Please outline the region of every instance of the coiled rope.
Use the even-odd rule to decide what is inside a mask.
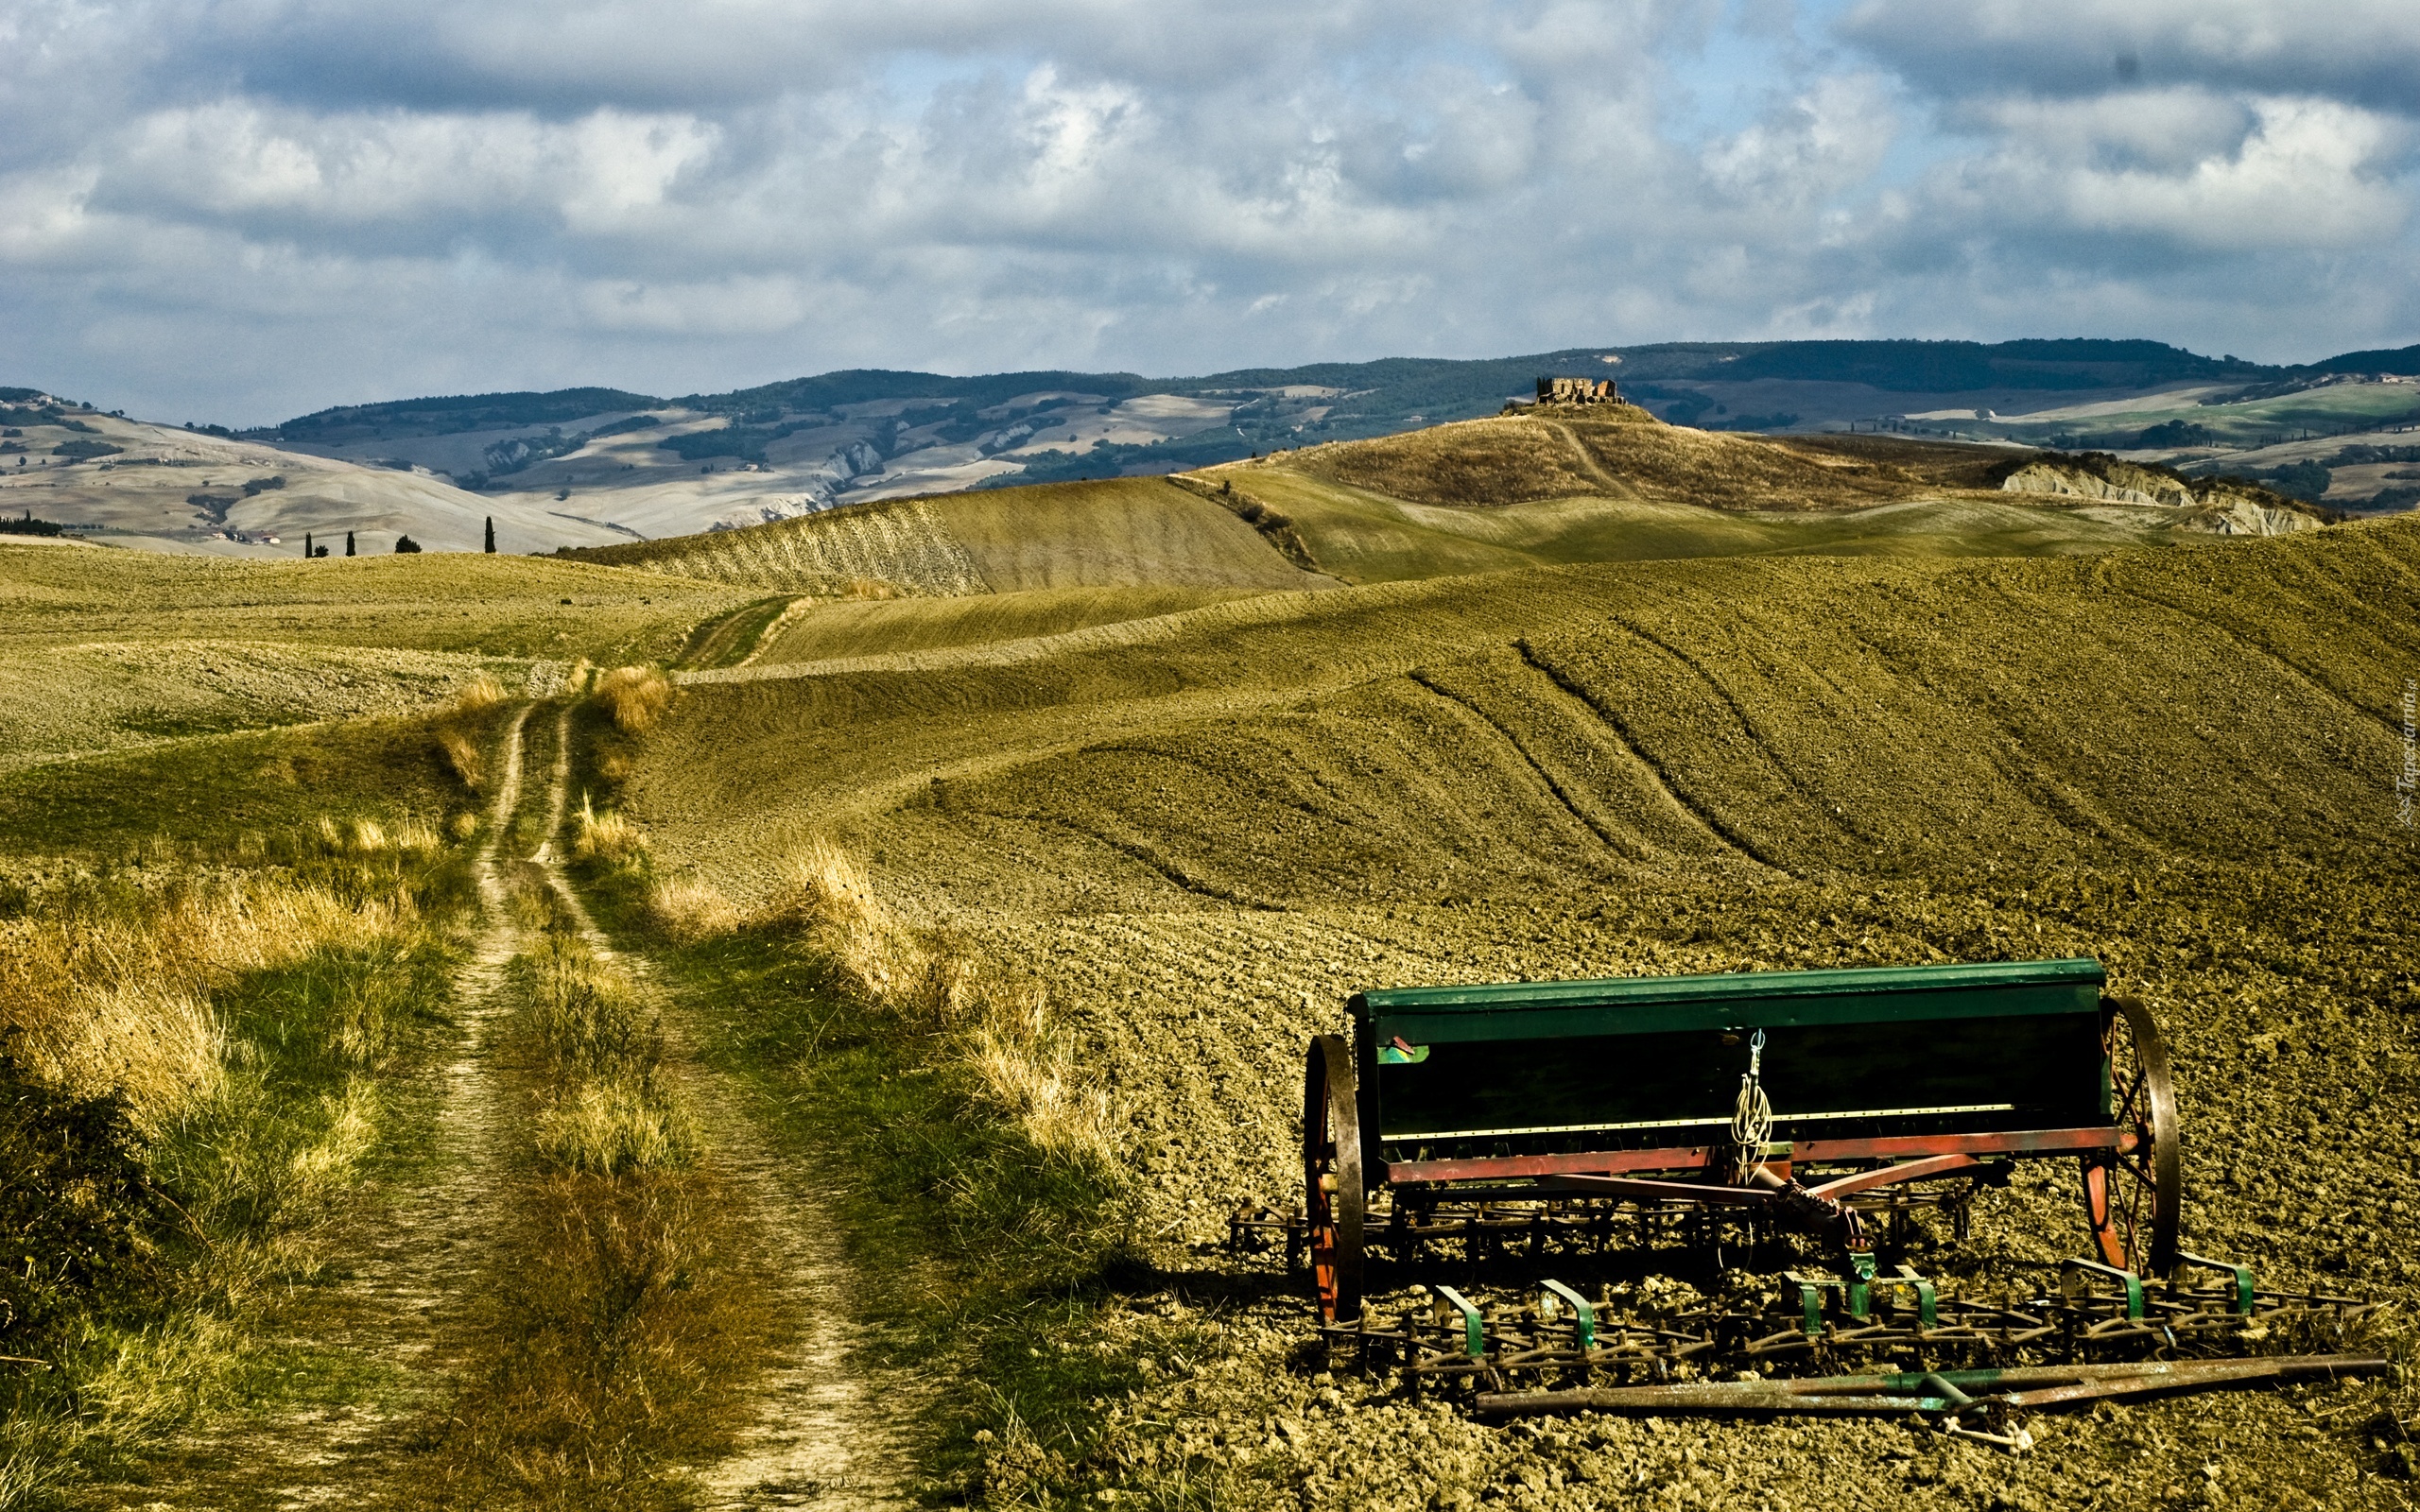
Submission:
[[[1760,1028],[1754,1031],[1751,1043],[1751,1064],[1742,1077],[1729,1133],[1736,1149],[1735,1183],[1744,1184],[1761,1163],[1773,1121],[1770,1103],[1760,1084],[1761,1054],[1766,1042],[1766,1033]]]

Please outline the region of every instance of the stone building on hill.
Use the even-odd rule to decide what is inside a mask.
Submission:
[[[1539,377],[1536,381],[1536,403],[1541,404],[1609,404],[1620,402],[1615,380],[1580,377]]]

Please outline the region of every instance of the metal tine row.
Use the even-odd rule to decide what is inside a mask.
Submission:
[[[1352,1348],[1358,1369],[1400,1368],[1416,1394],[1425,1382],[1493,1387],[1522,1378],[1612,1383],[1687,1379],[1712,1369],[1810,1362],[1825,1366],[1914,1354],[1927,1364],[2088,1360],[2152,1355],[2163,1358],[2242,1353],[2283,1325],[2310,1326],[2342,1341],[2347,1326],[2376,1307],[2349,1297],[2260,1290],[2248,1268],[2193,1258],[2193,1263],[2221,1270],[2228,1279],[2216,1284],[2155,1283],[2089,1261],[2067,1262],[2056,1289],[1987,1300],[1939,1297],[1930,1281],[1903,1266],[1894,1275],[1789,1273],[1781,1305],[1755,1312],[1702,1306],[1664,1310],[1603,1290],[1593,1303],[1559,1280],[1543,1280],[1521,1301],[1476,1302],[1452,1286],[1414,1287],[1411,1303],[1392,1316],[1376,1308],[1318,1331],[1328,1346]]]

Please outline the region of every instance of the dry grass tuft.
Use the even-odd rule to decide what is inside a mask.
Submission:
[[[436,731],[436,737],[449,766],[468,789],[475,793],[482,791],[486,777],[484,754],[473,736],[460,728],[451,725],[440,725]]]
[[[486,755],[476,730],[481,716],[508,700],[509,695],[499,680],[491,674],[482,670],[462,683],[434,719],[434,733],[446,762],[465,786],[475,793],[483,790],[487,778]]]
[[[774,917],[799,919],[841,976],[843,988],[869,1005],[923,1021],[959,1045],[954,1057],[971,1074],[980,1098],[1019,1126],[1034,1147],[1046,1156],[1108,1171],[1115,1166],[1116,1149],[1108,1097],[1103,1091],[1084,1086],[1072,1053],[1051,1023],[1046,993],[1040,982],[1002,971],[961,942],[913,929],[888,909],[856,857],[828,841],[818,840],[790,861],[788,885],[774,907]]]
[[[657,724],[674,700],[677,690],[663,670],[649,666],[626,666],[607,671],[596,680],[596,693],[607,704],[616,727],[627,734],[644,733]]]
[[[585,794],[576,822],[573,850],[579,859],[614,865],[632,863],[647,852],[647,840],[639,826],[617,812],[596,813]]]
[[[243,974],[294,963],[318,949],[396,941],[417,920],[417,908],[404,891],[350,903],[328,886],[270,875],[191,881],[151,891],[102,889],[0,924],[0,1033],[42,1079],[82,1096],[122,1094],[139,1128],[155,1133],[220,1083],[227,1045],[209,1002],[211,992]],[[345,839],[333,821],[322,819],[320,837]]]
[[[475,674],[458,686],[452,700],[452,709],[462,713],[479,713],[504,703],[510,696],[502,684],[492,673],[483,670]]]
[[[901,589],[894,583],[882,579],[864,576],[850,576],[838,585],[837,597],[847,600],[869,601],[891,600],[903,596]]]
[[[711,884],[696,879],[683,879],[657,883],[648,892],[647,905],[650,919],[669,937],[685,944],[734,934],[747,921],[741,910]]]
[[[974,973],[980,986],[975,993],[981,1014],[969,1036],[964,1059],[985,1099],[1018,1124],[1032,1145],[1045,1155],[1104,1172],[1117,1168],[1118,1154],[1107,1091],[1084,1085],[1070,1050],[1050,1024],[1044,992],[1038,983],[1006,981],[978,971]]]
[[[442,840],[436,827],[427,820],[412,818],[399,824],[392,837],[392,844],[398,853],[418,857],[430,856],[442,848]]]
[[[856,858],[829,842],[819,838],[785,865],[785,883],[769,908],[769,921],[794,920],[805,926],[814,943],[832,960],[852,994],[872,1005],[895,1009],[910,1006],[932,964],[919,938],[880,901]]]
[[[688,1163],[696,1140],[680,1109],[659,1095],[649,1082],[610,1077],[586,1080],[539,1111],[534,1143],[543,1160],[566,1171],[609,1177],[631,1173],[666,1169]]]

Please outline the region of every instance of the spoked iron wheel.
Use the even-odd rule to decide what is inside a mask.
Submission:
[[[1305,1077],[1303,1141],[1309,1261],[1319,1310],[1323,1321],[1353,1320],[1361,1313],[1365,1194],[1357,1117],[1357,1078],[1351,1046],[1342,1037],[1316,1036],[1309,1048]]]
[[[2112,1084],[2113,1120],[2119,1133],[2118,1149],[2086,1156],[2083,1167],[2086,1220],[2103,1262],[2145,1277],[2165,1279],[2174,1267],[2178,1253],[2181,1201],[2181,1160],[2178,1121],[2165,1045],[2146,1010],[2134,998],[2104,998],[2103,1034]]]

